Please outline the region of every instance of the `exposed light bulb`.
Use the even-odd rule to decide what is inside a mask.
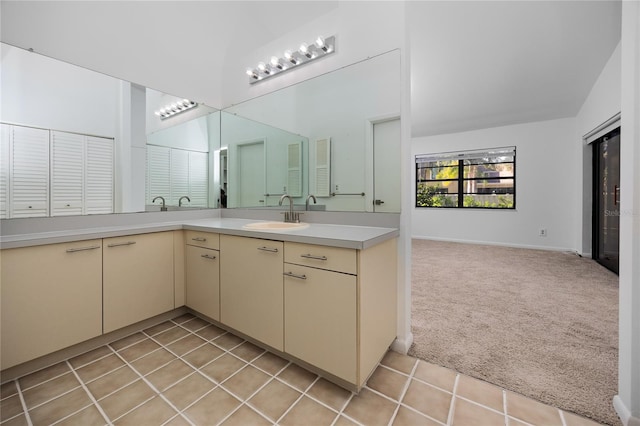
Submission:
[[[330,49],[330,47],[325,44],[325,41],[323,37],[322,36],[318,36],[314,43],[317,48],[322,50],[326,53],[328,53]]]
[[[256,78],[257,78],[257,76],[253,69],[249,68],[246,69],[246,73],[249,77]]]
[[[293,54],[291,50],[286,50],[284,53],[284,57],[290,62],[295,65],[296,65],[300,62],[293,56]]]
[[[272,66],[277,68],[280,70],[282,70],[284,68],[278,57],[274,56],[272,56],[270,60],[270,62]]]
[[[160,111],[155,111],[154,114],[158,116],[162,116],[161,115]]]
[[[270,70],[266,65],[264,62],[260,62],[257,67],[259,70],[265,74],[270,74]]]
[[[312,54],[309,51],[308,45],[307,43],[303,43],[300,45],[299,52],[304,55],[308,58],[310,59],[312,58]]]

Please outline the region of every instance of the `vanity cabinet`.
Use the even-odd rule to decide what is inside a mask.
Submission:
[[[191,308],[215,320],[220,321],[220,263],[219,238],[218,234],[190,231],[186,231],[186,305]]]
[[[107,333],[134,323],[174,309],[174,284],[173,231],[134,235],[122,237],[106,238],[103,241],[103,303],[104,317],[103,332]]]
[[[102,333],[102,239],[56,244],[2,250],[0,254],[1,262],[1,366],[2,370],[98,336]]]
[[[356,383],[357,361],[357,277],[353,275],[285,263],[284,284],[285,328],[284,332],[285,340],[284,352],[294,356],[351,383]]]
[[[220,298],[221,304],[220,321],[236,330],[260,341],[278,350],[283,351],[283,248],[284,242],[226,235],[220,235]]]
[[[396,240],[392,239],[363,250],[330,247],[289,242],[285,242],[284,297],[285,317],[284,352],[331,374],[348,387],[357,390],[362,387],[396,336],[396,309],[397,255]]]

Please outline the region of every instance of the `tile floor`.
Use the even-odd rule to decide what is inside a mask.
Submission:
[[[273,425],[508,425],[595,425],[590,421],[441,367],[392,352],[387,354],[362,391],[357,396],[337,386],[194,316],[186,314],[92,351],[1,385],[0,422],[2,426],[55,424],[60,425]]]

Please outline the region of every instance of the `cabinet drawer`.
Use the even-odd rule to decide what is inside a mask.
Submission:
[[[357,274],[357,258],[355,249],[338,248],[334,247],[289,242],[285,242],[285,262],[351,274]]]
[[[219,234],[199,231],[188,230],[185,232],[186,236],[186,244],[200,247],[214,249],[219,250]]]

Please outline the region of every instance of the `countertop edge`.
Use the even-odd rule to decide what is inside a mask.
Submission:
[[[304,243],[362,250],[376,245],[384,241],[399,236],[399,230],[395,228],[382,228],[352,225],[336,225],[310,224],[321,226],[339,226],[345,229],[354,228],[357,232],[359,228],[368,230],[367,234],[374,234],[359,238],[336,238],[332,236],[308,235],[302,235],[297,231],[264,231],[243,229],[239,226],[216,226],[209,223],[198,224],[199,221],[211,222],[207,219],[174,222],[156,223],[109,227],[90,228],[73,230],[14,235],[0,237],[0,250],[8,249],[88,240],[167,231],[182,230],[192,230],[255,238]],[[230,224],[237,220],[218,219],[218,221]],[[260,222],[247,220],[245,222]]]

